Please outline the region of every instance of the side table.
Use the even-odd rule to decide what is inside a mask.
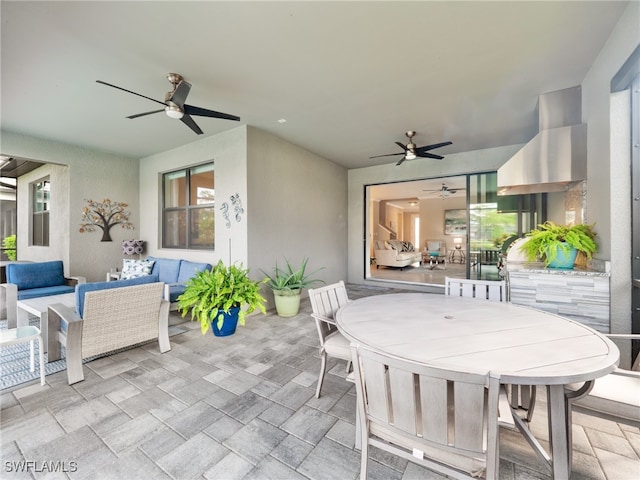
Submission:
[[[107,272],[106,277],[106,281],[119,280],[121,277],[121,273],[123,272],[115,271],[116,272],[110,271],[112,272]]]
[[[30,371],[35,372],[34,346],[34,342],[37,338],[39,345],[39,362],[41,385],[45,385],[44,354],[43,341],[40,331],[41,330],[34,326],[23,326],[0,331],[0,346],[6,346],[19,343],[30,342]]]

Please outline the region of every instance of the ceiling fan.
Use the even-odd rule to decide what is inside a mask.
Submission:
[[[108,86],[130,93],[163,105],[164,107],[160,109],[128,116],[127,118],[132,119],[164,111],[171,118],[179,119],[190,128],[198,135],[203,134],[203,132],[190,115],[239,121],[241,117],[189,105],[184,103],[192,86],[179,74],[175,73],[168,73],[167,78],[174,88],[165,94],[165,101],[163,102],[129,90],[97,79],[95,82]]]
[[[425,189],[422,191],[431,192],[438,195],[443,199],[447,197],[456,193],[461,190],[466,190],[466,188],[450,188],[443,182],[441,187],[438,189]]]
[[[397,166],[402,164],[406,160],[412,160],[418,157],[423,158],[443,159],[445,157],[427,152],[431,150],[453,144],[449,141],[420,147],[418,147],[413,143],[412,138],[416,133],[415,131],[408,131],[404,134],[409,138],[409,142],[406,146],[399,142],[395,142],[399,147],[403,149],[403,152],[397,153],[374,156],[368,158],[377,158],[389,156],[402,155],[403,157],[397,162]]]

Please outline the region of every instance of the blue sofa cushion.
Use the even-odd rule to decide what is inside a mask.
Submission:
[[[186,284],[189,279],[195,276],[196,272],[206,270],[212,270],[212,265],[205,263],[200,263],[182,260],[180,265],[179,274],[177,278],[177,283],[182,284]]]
[[[92,291],[102,290],[151,283],[159,282],[157,275],[147,275],[149,276],[138,277],[129,279],[105,282],[99,282],[80,284],[75,287],[76,295],[76,303],[75,307],[76,313],[80,318],[83,318],[84,305],[85,301],[85,293]]]
[[[177,298],[184,292],[186,288],[186,284],[175,283],[173,284],[169,284],[169,301],[173,303],[173,302],[177,302]]]
[[[17,285],[17,290],[22,290],[65,285],[66,281],[64,276],[63,265],[63,261],[55,260],[57,261],[25,263],[14,263],[6,265],[6,276],[7,282]]]
[[[159,281],[166,283],[177,283],[181,260],[177,259],[156,258],[151,256],[146,259],[155,262],[151,274],[158,276]]]
[[[58,285],[58,286],[35,288],[24,290],[18,290],[17,295],[17,300],[25,300],[33,298],[63,294],[73,293],[75,289],[75,286],[62,285]]]

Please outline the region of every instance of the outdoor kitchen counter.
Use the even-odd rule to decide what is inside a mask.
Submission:
[[[543,268],[514,268],[510,264],[507,271],[510,302],[515,304],[527,306],[560,315],[580,322],[593,328],[602,333],[610,333],[610,273],[583,269],[565,270],[559,270]]]

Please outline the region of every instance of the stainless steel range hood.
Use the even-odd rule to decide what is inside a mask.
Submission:
[[[578,182],[586,180],[587,162],[587,125],[581,123],[581,86],[544,94],[539,97],[539,133],[500,168],[497,173],[498,195],[510,195],[534,193],[565,191]]]

